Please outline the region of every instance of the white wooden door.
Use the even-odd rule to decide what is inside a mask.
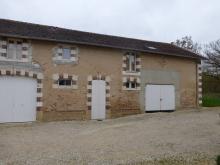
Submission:
[[[105,81],[101,80],[93,80],[92,83],[92,107],[91,118],[94,119],[105,119],[106,111],[106,92]]]
[[[146,111],[156,111],[160,110],[160,85],[147,85],[145,89],[145,107]]]
[[[22,122],[35,121],[36,119],[36,95],[37,83],[35,79],[20,77],[0,76],[0,123],[11,122]]]
[[[173,85],[162,85],[160,86],[161,94],[161,111],[165,111],[174,110],[175,108],[175,90]]]
[[[147,85],[145,89],[145,111],[164,111],[175,110],[175,87],[172,85]]]

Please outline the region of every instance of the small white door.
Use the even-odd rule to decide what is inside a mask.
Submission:
[[[36,95],[37,83],[35,79],[20,77],[1,76],[0,79],[0,123],[11,122],[20,122],[35,121],[36,119]]]
[[[163,85],[159,86],[161,87],[161,111],[165,111],[174,110],[175,108],[175,90],[173,85]]]
[[[94,119],[105,119],[106,111],[106,92],[105,81],[101,80],[93,80],[92,83],[92,107],[91,118]]]
[[[145,89],[145,110],[148,111],[164,111],[175,110],[175,89],[173,85],[147,85]]]
[[[156,111],[160,110],[160,85],[147,85],[145,89],[145,105],[146,105],[145,107],[147,111]]]

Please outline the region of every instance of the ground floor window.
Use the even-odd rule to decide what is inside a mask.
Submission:
[[[71,86],[72,84],[72,79],[59,79],[58,81],[58,85],[61,86]]]
[[[136,89],[137,87],[137,83],[135,82],[126,82],[126,88],[129,89]]]

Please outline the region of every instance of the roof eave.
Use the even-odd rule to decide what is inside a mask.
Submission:
[[[0,33],[0,36],[7,37],[12,37],[28,39],[37,40],[46,41],[59,42],[75,44],[86,45],[101,47],[115,48],[118,49],[134,51],[149,53],[154,54],[158,54],[162,55],[173,56],[185,58],[197,59],[198,60],[206,59],[205,57],[198,55],[194,53],[196,55],[194,56],[185,56],[178,54],[171,53],[157,52],[152,51],[148,50],[136,49],[129,48],[116,46],[112,46],[103,44],[97,44],[86,42],[70,41],[66,40],[62,40],[52,39],[40,37],[32,37],[20,35],[14,35],[2,33]]]

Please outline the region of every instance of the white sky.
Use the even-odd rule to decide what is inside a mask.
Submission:
[[[1,3],[0,18],[12,19],[22,21],[56,26],[78,30],[114,35],[136,38],[155,41],[168,42],[174,41],[178,38],[181,38],[186,35],[191,35],[194,41],[205,43],[215,40],[220,39],[220,0],[0,0]]]

